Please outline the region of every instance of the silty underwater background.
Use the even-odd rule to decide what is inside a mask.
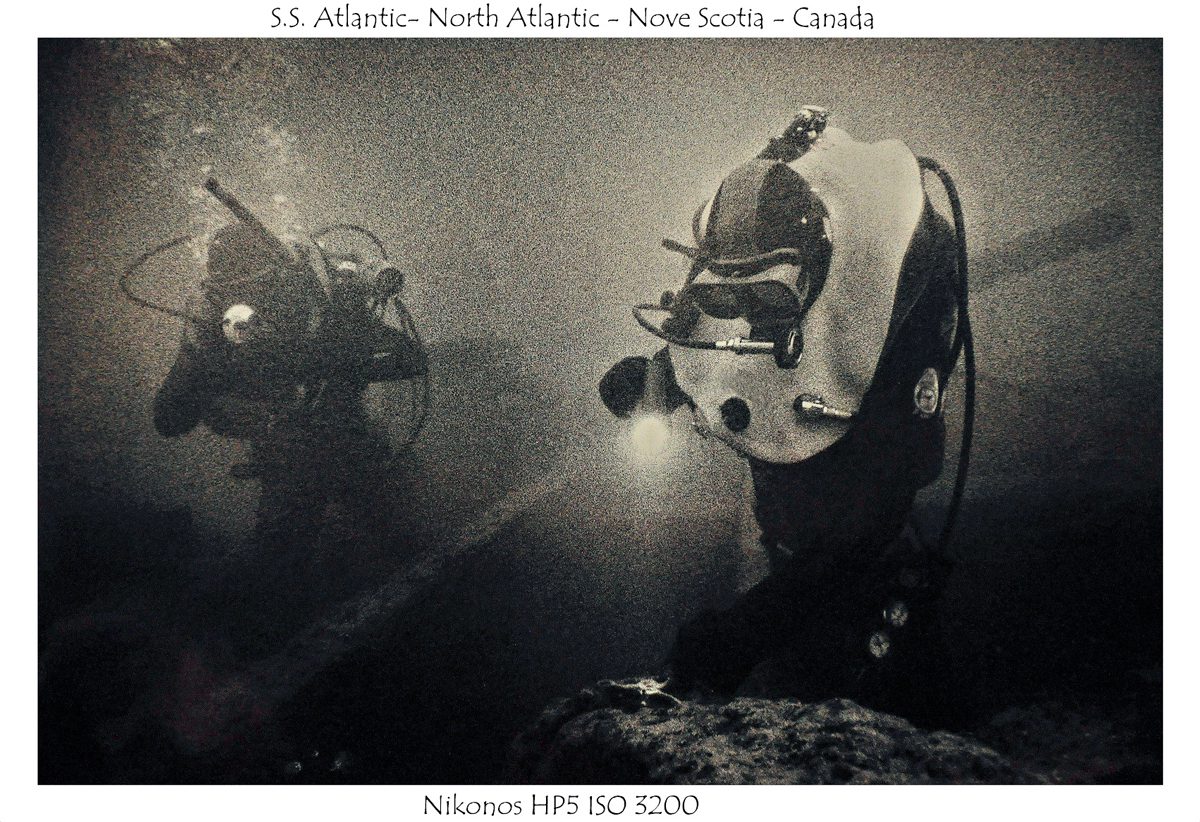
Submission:
[[[508,741],[549,702],[597,679],[656,673],[679,624],[696,610],[729,602],[747,572],[738,534],[747,516],[743,464],[722,445],[695,437],[680,414],[663,448],[644,454],[598,401],[596,381],[617,358],[658,348],[633,322],[628,307],[679,285],[685,272],[660,239],[688,240],[691,214],[731,169],[752,156],[807,103],[829,107],[832,123],[861,140],[899,138],[952,171],[966,208],[980,377],[976,442],[948,600],[964,704],[978,723],[1025,705],[1051,705],[1101,737],[1162,691],[1162,55],[1159,41],[638,40],[574,41],[41,41],[39,61],[39,753],[41,782],[280,781],[485,782],[501,779]],[[251,544],[257,483],[229,476],[244,447],[205,431],[166,441],[151,426],[151,402],[179,346],[179,322],[128,303],[117,289],[117,274],[141,252],[183,233],[203,238],[230,218],[199,186],[212,173],[280,233],[307,233],[326,223],[359,222],[379,234],[407,278],[404,295],[430,350],[432,412],[418,442],[394,465],[399,486],[383,555],[343,557],[344,578],[306,577],[307,607],[274,615],[281,641],[253,641],[261,613],[227,591],[277,587]],[[142,292],[170,305],[204,270],[200,240],[140,278]],[[372,398],[377,419],[402,433],[414,407],[405,386]],[[953,470],[920,499],[918,519],[936,528]],[[950,455],[961,416],[961,382],[949,387]],[[1054,724],[1029,755],[1054,758]]]

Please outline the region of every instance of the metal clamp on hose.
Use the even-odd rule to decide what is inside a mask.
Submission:
[[[728,350],[739,355],[748,354],[775,354],[776,343],[772,341],[764,341],[750,340],[740,337],[714,341],[714,348],[720,350]]]
[[[773,355],[779,368],[792,369],[799,363],[803,353],[803,338],[798,328],[790,327],[775,340],[755,340],[739,337],[720,340],[699,340],[670,334],[644,317],[642,311],[668,312],[672,309],[660,304],[644,303],[632,307],[633,316],[640,326],[662,340],[681,347],[700,350],[724,350],[740,355],[750,354]]]
[[[826,404],[821,396],[814,394],[800,394],[793,402],[793,407],[798,421],[805,419],[829,418],[848,421],[854,418],[854,412],[834,407]]]

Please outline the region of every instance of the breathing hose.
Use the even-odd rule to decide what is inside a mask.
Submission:
[[[130,302],[154,311],[170,316],[201,324],[204,322],[201,318],[182,310],[160,305],[141,297],[134,293],[130,281],[142,266],[151,259],[167,251],[177,247],[193,239],[190,235],[183,235],[161,244],[141,254],[128,266],[123,271],[118,279],[118,285],[123,294]]]
[[[952,370],[961,352],[964,362],[965,379],[964,396],[964,414],[960,452],[955,482],[945,521],[937,546],[940,555],[947,556],[955,524],[961,508],[970,461],[970,451],[973,438],[976,397],[976,368],[973,337],[969,317],[969,291],[967,249],[963,211],[956,187],[949,173],[936,160],[921,156],[918,160],[921,169],[934,173],[942,183],[950,203],[956,238],[956,266],[957,280],[955,287],[958,314],[956,331],[946,371]]]

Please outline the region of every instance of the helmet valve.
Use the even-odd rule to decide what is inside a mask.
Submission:
[[[802,155],[820,138],[826,127],[830,111],[821,107],[809,105],[802,107],[798,115],[779,137],[771,138],[767,147],[759,154],[759,159],[776,160],[790,163]]]
[[[808,419],[815,419],[824,417],[842,420],[850,420],[855,416],[853,412],[827,405],[820,395],[806,393],[797,396],[793,402],[793,407],[798,423]]]
[[[714,348],[721,350],[730,350],[737,354],[774,354],[776,345],[774,341],[768,341],[752,340],[741,337],[736,337],[727,339],[715,341]]]

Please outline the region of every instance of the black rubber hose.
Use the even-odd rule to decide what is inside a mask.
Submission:
[[[951,207],[957,243],[956,249],[958,325],[951,354],[950,367],[957,361],[960,348],[964,363],[965,378],[964,397],[964,416],[958,469],[950,503],[941,535],[938,541],[938,552],[946,556],[961,507],[968,473],[973,436],[976,399],[976,368],[973,339],[969,315],[969,285],[966,234],[962,208],[956,187],[950,175],[941,165],[931,158],[921,157],[919,163],[921,169],[930,171],[937,175],[945,190]]]
[[[146,262],[164,252],[174,248],[193,239],[191,235],[183,235],[161,244],[139,255],[122,273],[118,279],[118,285],[122,293],[129,301],[154,311],[200,324],[204,323],[203,319],[182,310],[156,304],[137,295],[133,290],[129,281]]]
[[[376,246],[385,261],[388,257],[388,252],[382,240],[374,233],[360,225],[348,223],[338,223],[325,226],[310,236],[315,243],[327,235],[339,231],[344,231],[363,235]]]
[[[415,342],[426,361],[426,366],[415,388],[416,395],[413,399],[413,411],[414,421],[404,442],[397,448],[397,452],[406,449],[415,443],[426,423],[431,412],[432,405],[428,361],[428,351],[409,310],[400,299],[396,298],[393,302],[404,329]]]
[[[650,310],[659,311],[666,311],[670,310],[658,305],[646,303],[637,305],[632,308],[633,316],[640,326],[655,336],[667,342],[681,347],[702,350],[717,350],[717,345],[715,341],[693,340],[679,337],[669,334],[642,316],[642,312]]]

